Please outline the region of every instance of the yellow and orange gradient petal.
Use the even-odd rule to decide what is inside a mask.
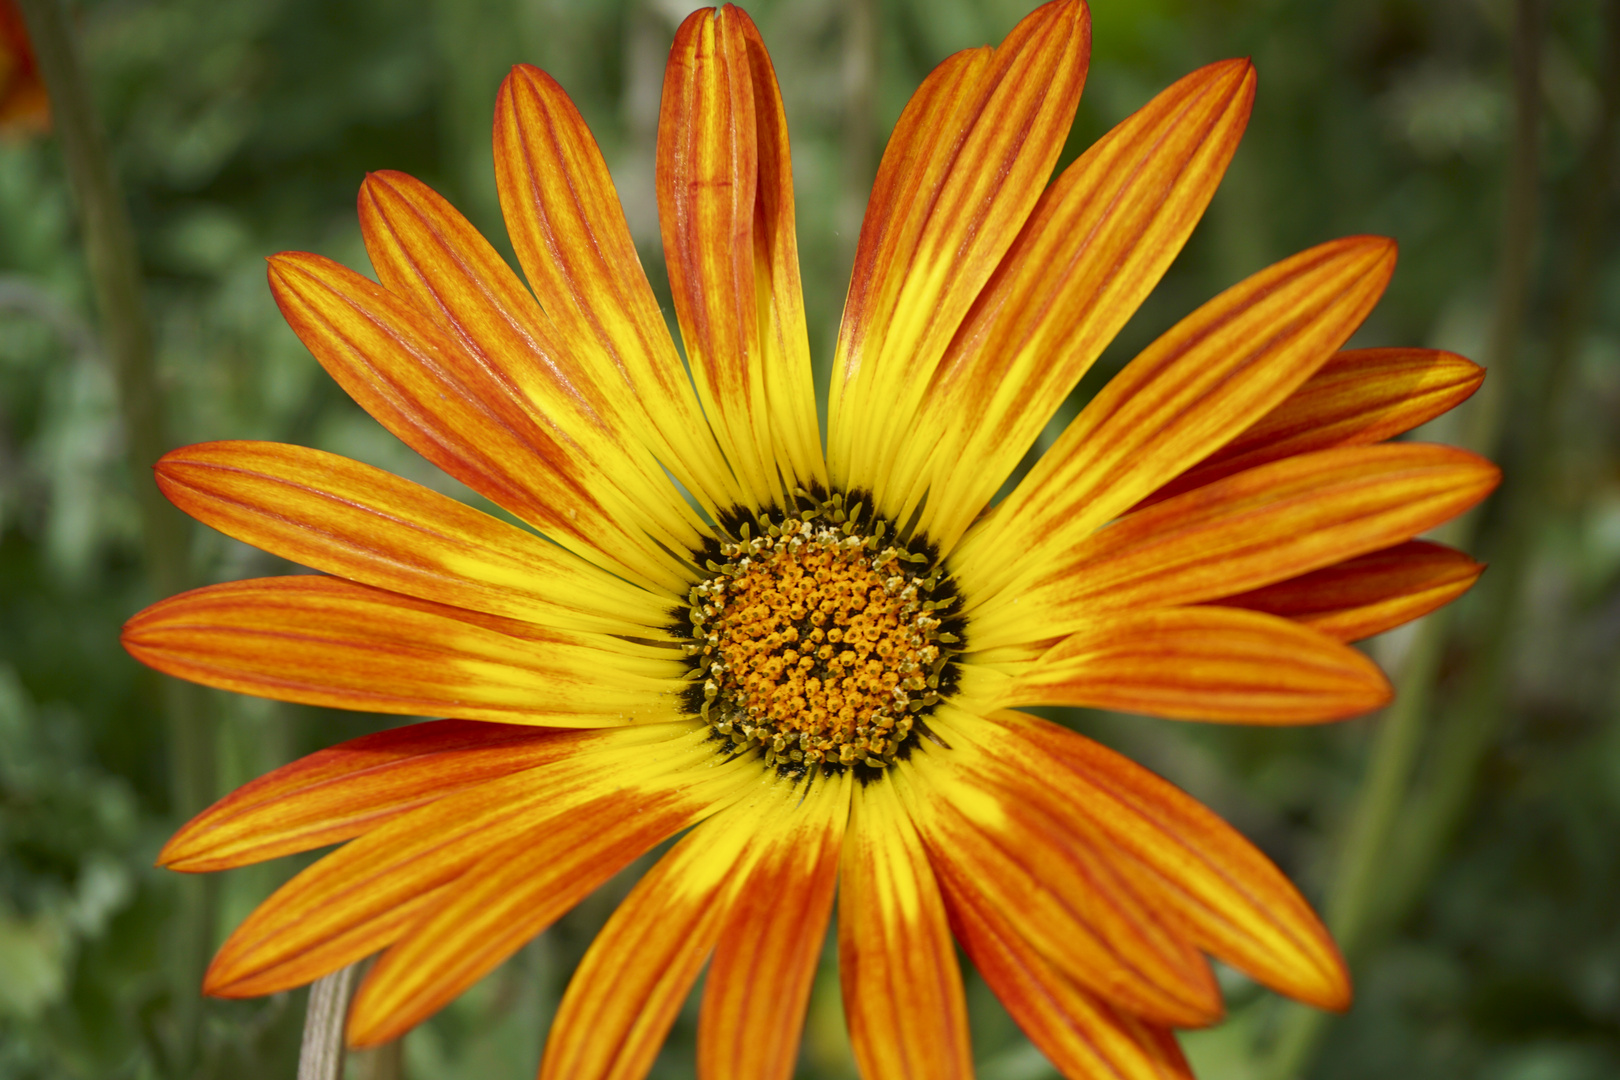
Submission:
[[[1260,852],[1196,801],[1110,751],[1017,705],[1082,705],[1192,720],[1301,725],[1363,714],[1389,701],[1388,680],[1351,642],[1416,618],[1465,592],[1484,568],[1421,535],[1489,494],[1495,467],[1452,448],[1391,440],[1466,399],[1483,375],[1466,359],[1426,349],[1343,349],[1389,283],[1395,245],[1376,236],[1330,240],[1262,271],[1182,318],[1098,393],[1005,499],[993,501],[1047,422],[1178,254],[1238,147],[1257,85],[1247,60],[1205,66],[1158,95],[1048,184],[1086,79],[1091,23],[1080,0],[1053,0],[1026,17],[1000,45],[957,53],[927,78],[896,124],[867,209],[834,362],[823,452],[800,285],[786,115],[760,32],[738,8],[698,11],[679,27],[665,77],[656,190],[681,350],[667,333],[597,146],[561,87],[536,68],[514,68],[496,100],[495,175],[522,279],[442,196],[398,172],[368,176],[358,210],[376,282],[314,254],[272,258],[271,290],[294,329],[349,394],[406,444],[523,523],[512,524],[365,465],[313,449],[223,441],[174,450],[156,466],[163,492],[198,520],[318,573],[210,586],[153,605],[125,626],[128,651],[157,669],[221,688],[332,707],[435,717],[323,750],[241,788],[180,829],[160,856],[174,870],[209,872],[336,844],[235,929],[206,976],[210,994],[276,993],[376,955],[349,1014],[349,1041],[374,1046],[418,1025],[639,855],[675,839],[599,934],[561,1001],[540,1075],[567,1079],[642,1076],[705,967],[697,1051],[704,1080],[787,1080],[836,895],[840,977],[854,1056],[867,1078],[972,1076],[972,1035],[953,940],[1065,1077],[1189,1077],[1172,1033],[1222,1016],[1211,956],[1286,995],[1331,1010],[1351,1001],[1344,961],[1305,900]]]

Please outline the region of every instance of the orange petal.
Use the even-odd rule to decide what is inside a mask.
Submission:
[[[575,974],[553,1021],[540,1076],[572,1080],[611,1077],[627,1080],[645,1075],[706,956],[718,945],[729,953],[771,949],[771,942],[737,937],[750,926],[761,926],[749,916],[757,905],[742,896],[759,888],[762,863],[778,862],[785,846],[802,839],[822,848],[835,819],[848,811],[850,780],[844,777],[833,781],[751,783],[751,794],[703,822],[661,859],[623,902],[599,934]],[[722,1012],[740,1006],[757,1016],[779,1013],[789,1026],[785,1031],[752,1030],[747,1034],[758,1043],[796,1048],[804,996],[789,992],[786,1001],[762,1000],[751,1006],[727,1000]],[[784,928],[789,953],[801,952],[808,938],[811,973],[820,950],[832,880],[815,890],[826,893],[820,923]],[[737,990],[768,999],[767,981],[737,987],[734,961],[711,971],[704,1016],[713,1017],[709,1002]],[[707,1079],[736,1075],[765,1080],[767,1072],[731,1073],[723,1056],[701,1069]],[[771,898],[813,910],[818,904],[793,894]],[[717,972],[730,989],[714,990]]]
[[[1038,798],[1068,822],[1101,830],[1120,864],[1146,872],[1160,892],[1163,908],[1184,922],[1198,945],[1276,990],[1322,1008],[1344,1010],[1350,1003],[1350,986],[1343,959],[1309,905],[1269,859],[1211,811],[1169,783],[1105,747],[1038,717],[1003,711],[977,721],[969,738],[964,731],[953,743],[970,744],[1010,799]]]
[[[814,785],[769,832],[756,838],[757,858],[726,915],[707,974],[698,1035],[698,1073],[706,1080],[787,1080],[793,1075],[804,1017],[830,915],[850,801],[851,778],[847,775]]]
[[[925,850],[890,783],[874,783],[857,792],[843,856],[838,919],[840,971],[846,1017],[857,1067],[863,1077],[904,1077],[910,1080],[971,1080],[973,1072],[968,1023],[959,969],[939,890]]]
[[[1205,1026],[1221,1017],[1222,1004],[1214,976],[1203,956],[1155,910],[1159,899],[1119,872],[1097,827],[1047,805],[1051,799],[994,778],[970,774],[957,751],[959,739],[945,735],[953,750],[937,754],[924,746],[903,768],[907,778],[915,776],[914,795],[909,804],[942,886],[996,926],[1000,934],[1025,941],[1068,978],[1115,1005],[1157,1023],[1183,1027]]]
[[[935,445],[908,445],[893,483],[917,497],[929,492],[921,528],[947,551],[1014,468],[1067,394],[1160,279],[1204,211],[1244,131],[1254,94],[1254,69],[1246,59],[1211,64],[1175,83],[1097,142],[1049,187],[954,338],[922,408],[943,429],[944,439]]]
[[[715,795],[703,787],[711,775],[723,782],[730,772],[715,769],[708,730],[686,723],[559,734],[573,751],[544,766],[486,782],[401,815],[322,858],[278,890],[246,919],[222,946],[205,979],[205,992],[226,997],[256,996],[301,985],[386,947],[481,879],[519,860],[539,858],[524,895],[536,903],[554,896],[573,896],[580,883],[614,873],[614,861],[646,830],[667,829],[647,847],[706,813]]]
[[[461,343],[468,354],[540,429],[555,427],[575,450],[669,536],[684,537],[689,547],[696,546],[695,516],[646,447],[636,438],[634,425],[620,421],[592,370],[581,364],[558,336],[555,326],[503,260],[473,226],[430,187],[400,172],[381,172],[368,175],[359,196],[359,218],[368,253],[383,285],[410,300]]]
[[[655,541],[675,549],[692,547],[677,536],[649,537],[642,532],[655,524],[627,502],[560,431],[545,429],[515,397],[511,384],[468,354],[459,341],[413,304],[326,258],[300,253],[284,253],[271,259],[270,287],[289,324],[338,383],[377,420],[430,461],[580,555],[635,582],[681,593],[686,579],[679,563]]]
[[[835,359],[830,401],[829,464],[838,487],[874,489],[880,511],[895,517],[902,492],[888,491],[888,471],[901,446],[910,438],[936,439],[938,432],[917,430],[918,409],[928,383],[969,308],[1018,235],[1047,182],[1068,133],[1086,73],[1090,48],[1090,16],[1080,0],[1054,0],[1024,18],[997,48],[964,51],[946,60],[924,81],[900,117],[882,159],[862,227]]]
[[[409,725],[355,739],[307,756],[244,785],[193,818],[170,838],[158,856],[158,864],[184,873],[221,870],[349,840],[425,804],[486,781],[553,762],[578,750],[578,735],[524,726],[442,719]]]
[[[1206,606],[1123,612],[1099,616],[1086,629],[1065,638],[1014,679],[1004,698],[1004,704],[1077,705],[1182,719],[1262,724],[1317,723],[1362,714],[1387,704],[1393,691],[1373,661],[1350,647],[1298,623],[1258,612]]]
[[[729,459],[755,505],[790,505],[787,495],[797,486],[825,485],[794,229],[793,193],[786,124],[775,76],[756,27],[739,8],[694,11],[678,29],[666,69],[659,123],[656,181],[661,228],[674,303],[697,389]]]
[[[1316,450],[1378,442],[1415,428],[1469,398],[1484,380],[1484,370],[1461,356],[1437,350],[1409,348],[1379,348],[1342,352],[1334,355],[1286,400],[1206,460],[1151,495],[1147,501],[1154,502],[1267,462]]]
[[[1172,1031],[1116,1009],[1063,977],[1030,945],[999,927],[976,910],[969,895],[956,892],[948,881],[942,884],[953,931],[983,978],[1034,1045],[1067,1077],[1111,1077],[1117,1080],[1194,1080]]]
[[[972,637],[978,649],[1058,636],[1084,626],[1103,611],[1197,603],[1260,587],[1404,541],[1468,509],[1495,488],[1501,473],[1493,464],[1465,451],[1433,444],[1397,443],[1322,451],[1277,461],[1221,480],[1126,516],[1082,542],[1041,582],[1026,590],[995,597],[973,618]]]
[[[1259,272],[1198,309],[1144,350],[1087,405],[1009,497],[969,532],[953,557],[966,596],[988,597],[1011,583],[1049,574],[1052,560],[1192,464],[1204,458],[1281,401],[1316,370],[1365,318],[1387,283],[1394,264],[1394,244],[1380,237],[1355,237],[1323,244]]]
[[[1486,567],[1458,550],[1422,541],[1411,541],[1252,591],[1222,598],[1221,605],[1271,613],[1298,621],[1341,641],[1355,641],[1378,634],[1440,608],[1469,589]]]
[[[583,367],[598,373],[598,385],[623,430],[636,431],[683,485],[709,507],[728,508],[741,496],[700,408],[641,266],[603,156],[578,112],[561,87],[543,71],[519,64],[503,83],[497,100],[494,136],[497,188],[512,242],[530,284],[554,326]]]
[[[675,719],[680,714],[674,693],[684,665],[677,659],[639,657],[593,648],[587,638],[483,616],[332,578],[295,576],[236,582],[202,588],[161,601],[135,615],[124,625],[123,645],[137,660],[166,673],[218,688],[301,703],[377,712],[566,726],[599,726]]]
[[[156,464],[157,483],[171,501],[199,520],[246,543],[321,571],[414,597],[559,628],[653,638],[673,616],[669,601],[639,589],[528,533],[420,485],[341,456],[290,445],[264,442],[220,442],[194,445],[170,452]]]

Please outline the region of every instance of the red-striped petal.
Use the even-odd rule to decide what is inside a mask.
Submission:
[[[1221,605],[1271,613],[1298,621],[1341,641],[1355,641],[1378,634],[1438,609],[1467,591],[1486,568],[1460,551],[1424,541],[1411,541],[1252,591],[1222,598]]]
[[[565,726],[605,726],[674,719],[681,714],[673,693],[686,665],[648,645],[641,656],[593,647],[589,637],[543,630],[530,624],[481,615],[323,576],[295,576],[235,582],[198,589],[156,603],[128,620],[122,638],[125,648],[143,663],[171,675],[227,690],[301,703],[376,712]]]
[[[695,11],[678,29],[666,69],[658,131],[657,188],[660,221],[673,298],[697,389],[731,463],[756,505],[790,505],[794,487],[825,484],[794,231],[793,193],[785,117],[772,67],[755,25],[739,8]]]
[[[1079,0],[1054,0],[1027,16],[996,49],[966,50],[944,61],[922,84],[900,117],[882,159],[862,227],[835,360],[830,400],[828,464],[839,487],[874,489],[880,511],[897,517],[899,493],[888,490],[888,469],[906,440],[918,437],[918,409],[929,382],[964,317],[1027,220],[1049,178],[1073,119],[1091,51],[1089,13]]]
[[[244,785],[199,814],[174,834],[158,855],[158,865],[183,872],[204,872],[230,868],[352,839],[420,806],[498,777],[548,764],[576,751],[581,738],[570,733],[523,726],[442,719],[409,725],[357,738],[307,756]]]
[[[1262,464],[1298,454],[1337,447],[1375,443],[1411,430],[1468,399],[1484,380],[1485,370],[1458,355],[1438,350],[1410,348],[1374,348],[1337,353],[1283,402],[1203,462],[1164,486],[1145,501],[1155,502]]]
[[[1393,692],[1378,666],[1358,651],[1321,633],[1288,620],[1258,612],[1211,606],[1121,612],[1097,617],[1090,626],[1055,645],[1013,680],[1001,703],[1077,705],[1182,719],[1261,724],[1292,724],[1322,722],[1362,714],[1387,704]]]
[[[584,367],[598,372],[599,386],[621,429],[636,432],[685,487],[709,507],[730,508],[741,496],[699,405],[641,265],[603,156],[572,101],[552,78],[534,67],[518,64],[503,83],[497,100],[494,138],[497,187],[512,242],[529,283],[559,334]]]
[[[1255,80],[1252,63],[1236,60],[1209,65],[1175,83],[1097,142],[1049,187],[952,341],[922,407],[942,431],[942,441],[917,440],[904,448],[892,482],[914,502],[928,491],[921,528],[946,551],[1001,485],[1071,389],[1159,280],[1200,218],[1241,138],[1253,99]]]
[[[237,539],[314,569],[417,598],[560,629],[657,638],[673,616],[670,601],[628,584],[532,534],[415,483],[338,455],[291,445],[262,442],[219,442],[194,445],[167,453],[156,465],[157,482],[167,497],[193,517]]]
[[[1397,443],[1336,449],[1292,457],[1240,473],[1131,514],[1087,538],[1055,563],[1049,579],[993,598],[974,614],[971,634],[978,649],[1049,639],[1082,627],[1103,612],[1197,603],[1265,586],[1399,543],[1459,514],[1488,495],[1500,478],[1498,467],[1466,451],[1432,444]]]
[[[973,1073],[967,1016],[959,969],[938,886],[928,856],[890,782],[866,785],[857,795],[843,857],[838,919],[840,970],[846,1017],[857,1066],[864,1077],[904,1077],[910,1080],[971,1080]]]
[[[1320,245],[1254,275],[1198,309],[1143,351],[1090,402],[1008,498],[971,530],[951,558],[966,595],[987,599],[1003,588],[1049,576],[1069,549],[1186,468],[1210,454],[1280,402],[1317,369],[1363,320],[1385,288],[1394,264],[1394,244],[1380,237],[1353,237]]]

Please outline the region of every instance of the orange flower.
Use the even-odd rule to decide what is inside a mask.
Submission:
[[[25,24],[13,0],[0,0],[0,133],[42,133],[50,127],[50,110],[48,97],[36,63]]]
[[[1446,446],[1386,442],[1470,395],[1483,373],[1461,357],[1417,348],[1337,351],[1380,297],[1395,260],[1390,240],[1352,236],[1289,258],[1214,298],[1153,343],[1093,399],[1005,499],[992,501],[1059,405],[1169,265],[1212,195],[1245,127],[1255,82],[1247,61],[1219,62],[1182,79],[1124,122],[1048,185],[1086,76],[1090,21],[1080,0],[1056,0],[1027,17],[1000,46],[959,52],[932,72],[900,118],[875,181],[837,347],[823,454],[800,290],[786,126],[774,75],[756,27],[736,8],[695,13],[679,29],[666,73],[656,189],[685,368],[639,265],[601,155],[565,93],[540,70],[517,67],[498,96],[494,151],[502,206],[530,289],[444,200],[409,176],[375,173],[360,192],[361,227],[381,285],[314,254],[274,257],[270,285],[292,327],[350,395],[416,451],[544,534],[545,539],[379,470],[312,449],[244,441],[193,446],[164,457],[157,478],[173,502],[217,529],[325,573],[209,586],[155,605],[129,621],[126,647],[157,669],[222,688],[321,705],[445,718],[359,739],[303,759],[242,788],[181,829],[161,854],[168,867],[204,872],[346,841],[271,897],[226,942],[207,976],[208,993],[238,997],[288,989],[380,951],[348,1019],[352,1043],[378,1044],[422,1021],[645,851],[687,830],[619,906],[576,972],[552,1026],[542,1077],[640,1076],[706,962],[697,1054],[703,1077],[787,1078],[837,884],[842,987],[856,1059],[868,1078],[969,1076],[972,1060],[953,935],[1031,1038],[1067,1076],[1186,1076],[1171,1028],[1213,1023],[1223,1008],[1206,953],[1301,1001],[1342,1010],[1351,996],[1342,959],[1305,901],[1257,849],[1179,790],[1086,738],[1010,706],[1085,705],[1182,718],[1283,725],[1355,716],[1389,700],[1387,680],[1349,641],[1401,624],[1460,595],[1482,570],[1464,554],[1412,538],[1479,501],[1498,480],[1490,463]]]

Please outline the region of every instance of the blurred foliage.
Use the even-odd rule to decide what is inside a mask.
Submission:
[[[283,324],[263,284],[263,256],[291,247],[366,266],[352,203],[365,169],[402,168],[440,189],[503,246],[487,145],[495,88],[513,61],[545,66],[574,96],[605,149],[655,288],[663,289],[652,188],[652,149],[663,60],[683,0],[90,0],[73,9],[96,93],[138,229],[174,439],[276,438],[345,453],[466,497],[348,403]],[[151,860],[175,820],[157,681],[118,649],[120,621],[154,597],[142,576],[132,490],[111,379],[103,363],[60,156],[51,140],[12,136],[0,152],[0,1078],[292,1077],[303,995],[205,1005],[194,1058],[182,1050],[180,986],[169,970],[178,885]],[[1592,319],[1560,327],[1577,222],[1574,179],[1600,128],[1600,0],[1549,2],[1542,56],[1544,164],[1530,323],[1509,405],[1505,465],[1544,478],[1524,576],[1511,582],[1506,720],[1461,827],[1413,904],[1358,965],[1359,1004],[1333,1031],[1311,1074],[1322,1079],[1422,1075],[1505,1080],[1595,1080],[1620,1073],[1620,528],[1620,267],[1611,215],[1597,238]],[[1401,269],[1357,344],[1433,344],[1480,356],[1489,327],[1511,124],[1510,5],[1502,0],[1095,0],[1093,66],[1066,158],[1194,66],[1234,54],[1255,57],[1260,96],[1245,142],[1205,221],[1166,279],[1051,429],[1154,334],[1245,273],[1335,234],[1383,232],[1402,242]],[[1026,0],[765,0],[752,6],[779,69],[792,133],[804,278],[823,379],[866,188],[885,134],[924,73],[952,50],[1000,38],[1029,6]],[[1319,899],[1344,812],[1364,773],[1372,719],[1305,731],[1236,730],[1076,712],[1061,718],[1143,760],[1229,816]],[[405,1042],[405,1074],[443,1079],[529,1076],[566,977],[628,881],[617,880]],[[298,755],[374,728],[374,719],[215,694],[222,791]],[[1185,1040],[1204,1080],[1252,1077],[1274,1018],[1267,994],[1224,971],[1234,1020]],[[977,1054],[986,1080],[1053,1076],[978,981],[969,978]],[[830,954],[808,1017],[803,1076],[851,1076]],[[1554,339],[1573,332],[1572,366],[1536,446],[1512,439]],[[1480,597],[1462,603],[1435,708],[1455,711],[1480,657]],[[198,537],[199,582],[283,571],[277,560],[212,534]],[[224,875],[221,934],[297,867],[288,860]],[[655,1075],[691,1076],[695,1007],[679,1022]],[[1478,552],[1490,559],[1503,534],[1501,513],[1486,510]],[[1409,634],[1372,644],[1385,666],[1398,667]],[[376,1055],[354,1055],[352,1077],[389,1074]]]

